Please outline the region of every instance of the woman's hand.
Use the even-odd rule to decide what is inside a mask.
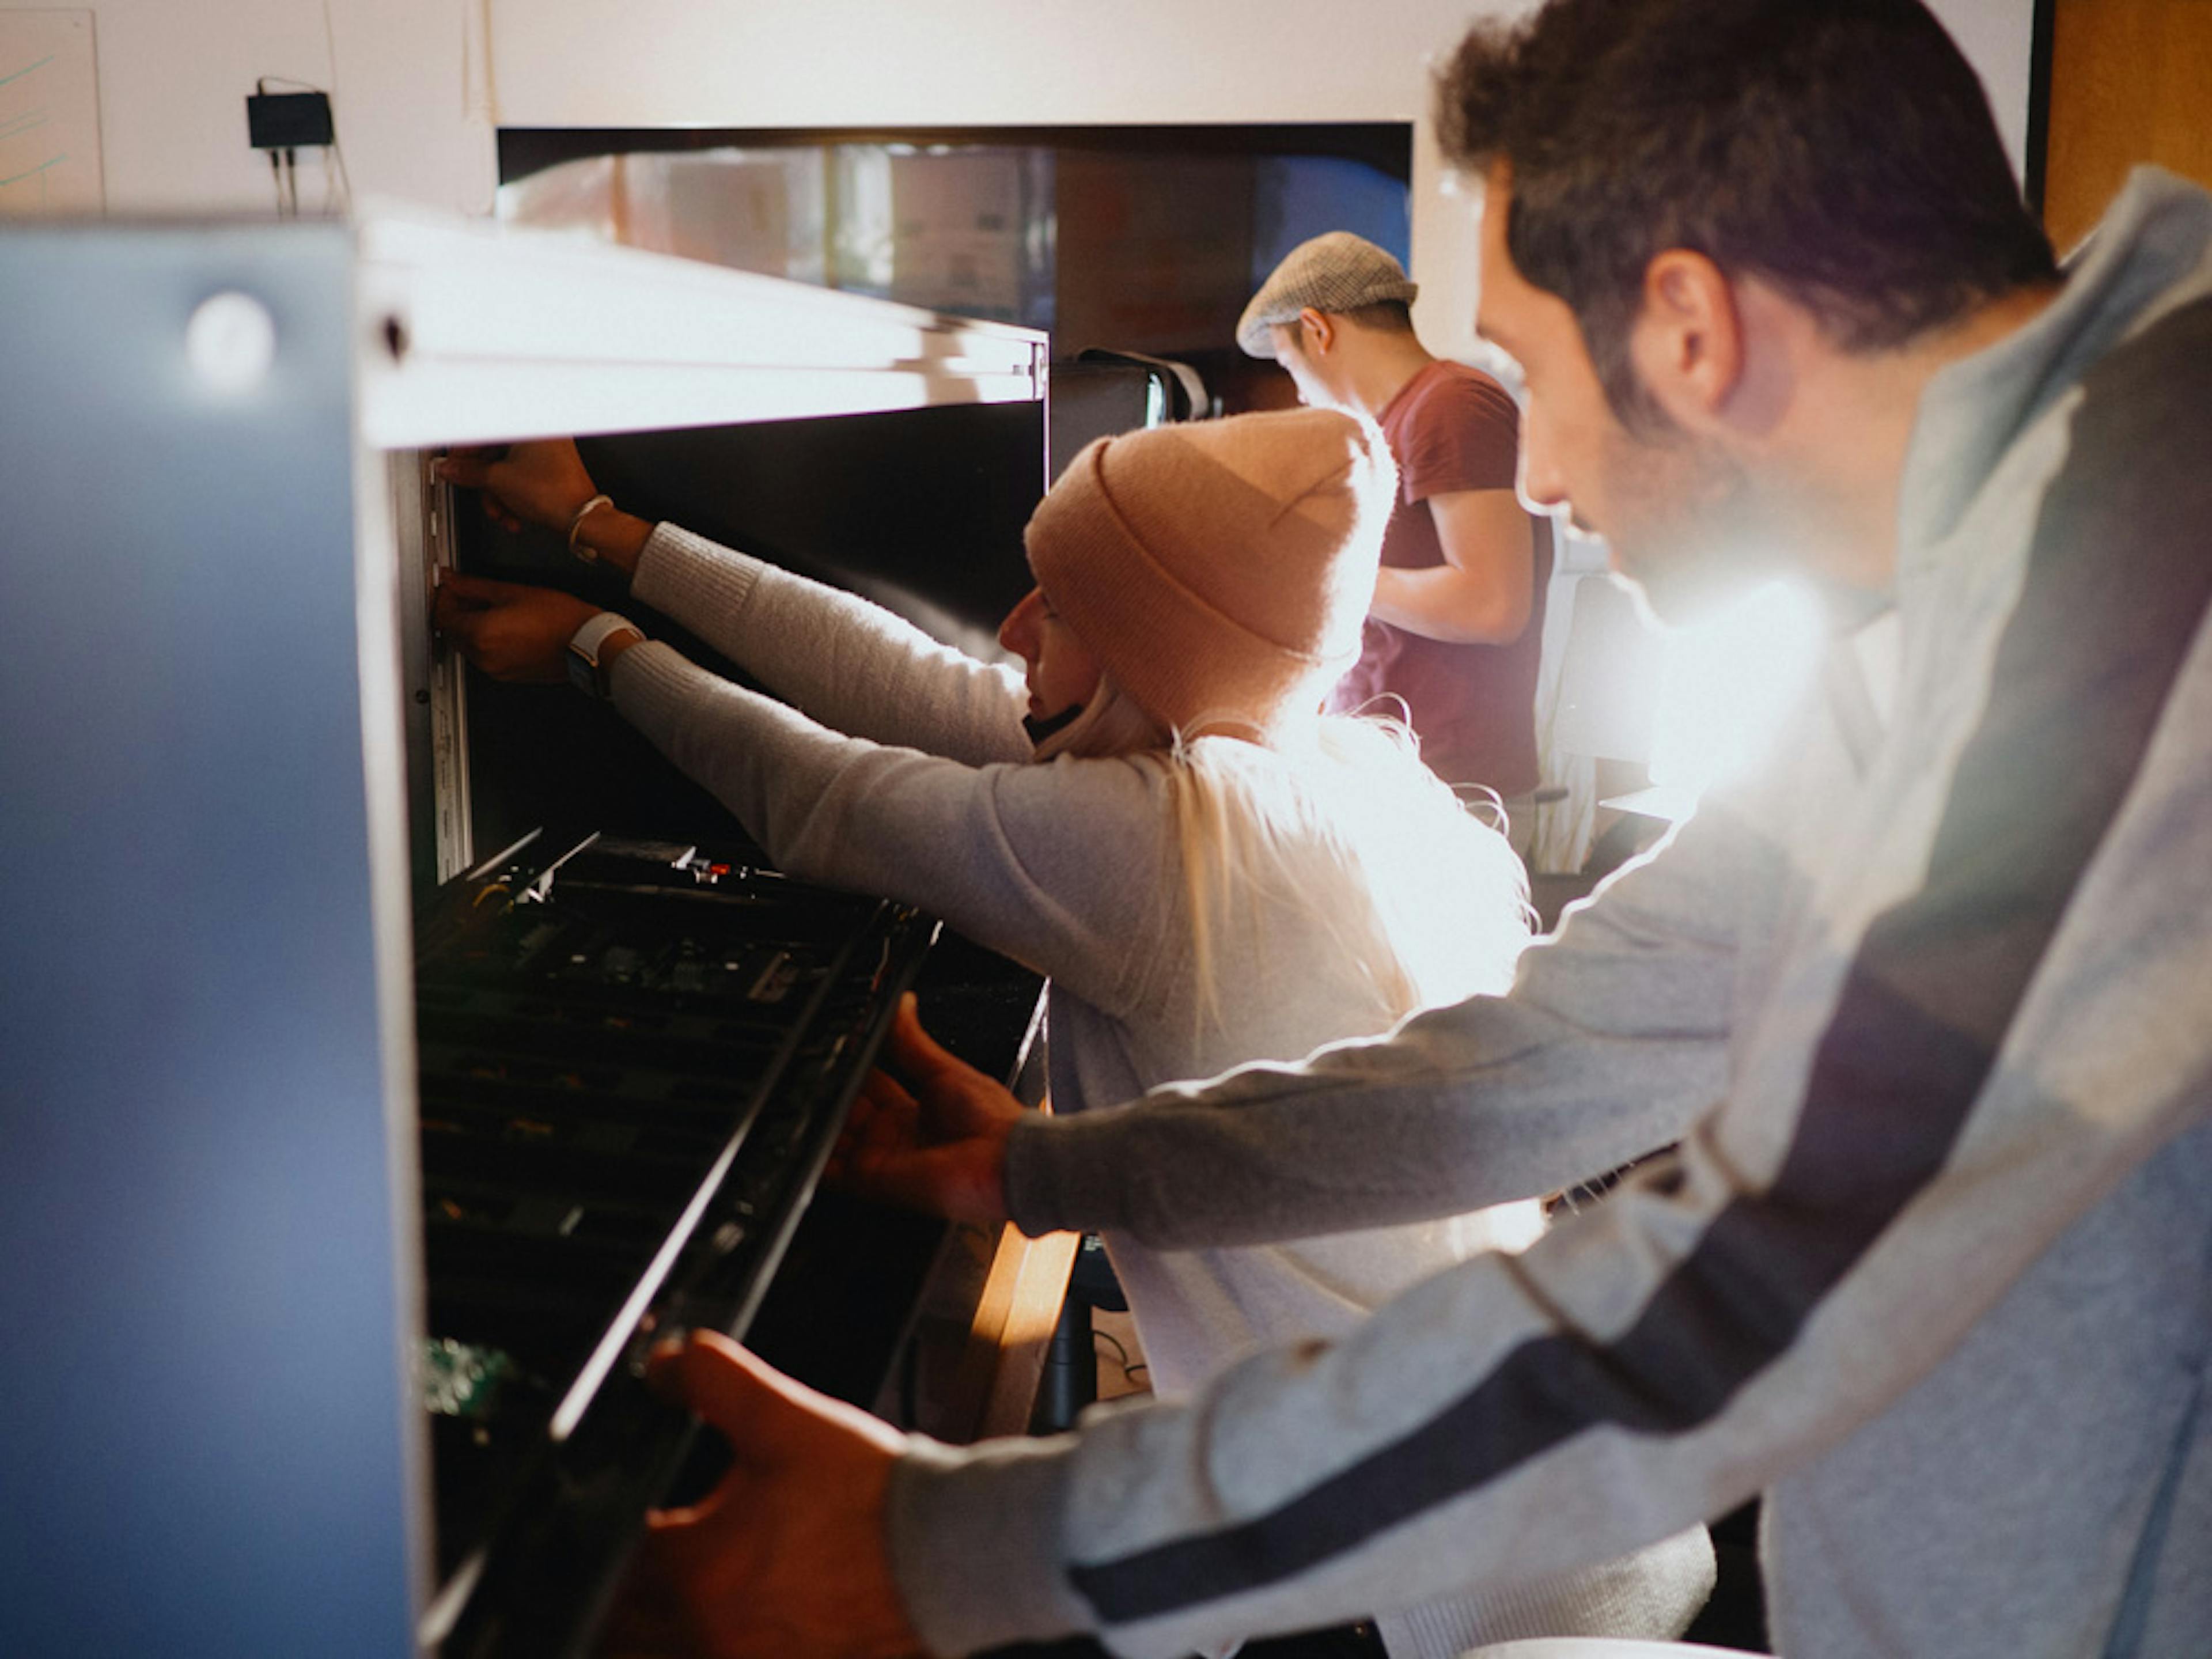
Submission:
[[[458,449],[434,463],[434,475],[461,487],[480,490],[487,516],[507,531],[518,531],[526,523],[548,529],[566,538],[572,552],[633,576],[653,526],[601,500],[572,440],[560,439],[514,444],[498,458],[489,449]]]
[[[902,997],[887,1046],[887,1059],[898,1077],[879,1069],[866,1079],[828,1169],[830,1178],[848,1191],[993,1229],[1007,1220],[1003,1176],[1006,1139],[1024,1110],[1009,1091],[939,1048],[920,1024],[915,998]]]
[[[434,602],[434,625],[468,660],[495,679],[512,681],[560,681],[567,676],[566,647],[580,626],[599,611],[600,606],[558,591],[465,576],[451,570],[446,572]]]
[[[511,532],[527,523],[567,535],[579,509],[599,493],[572,440],[562,438],[513,444],[499,457],[484,448],[457,448],[434,464],[434,475],[460,487],[481,490],[487,515]]]
[[[714,1491],[692,1508],[652,1514],[650,1535],[605,1644],[611,1655],[692,1653],[722,1659],[892,1659],[920,1650],[891,1577],[885,1541],[884,1495],[903,1437],[883,1422],[791,1382],[714,1332],[694,1332],[684,1344],[654,1353],[647,1380],[721,1433],[732,1449],[732,1468]]]

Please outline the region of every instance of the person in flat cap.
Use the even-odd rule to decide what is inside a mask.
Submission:
[[[1506,802],[1513,841],[1525,850],[1531,819],[1525,799],[1540,781],[1533,709],[1552,550],[1548,522],[1524,513],[1515,495],[1518,410],[1503,386],[1477,369],[1431,355],[1415,333],[1409,308],[1418,289],[1390,252],[1341,230],[1313,238],[1290,252],[1252,299],[1237,325],[1237,343],[1249,356],[1280,362],[1306,404],[1368,416],[1379,423],[1401,471],[1400,492],[1386,533],[1380,573],[1358,660],[1330,695],[1332,709],[1389,708],[1394,698],[1420,740],[1424,760],[1447,782],[1492,788]]]

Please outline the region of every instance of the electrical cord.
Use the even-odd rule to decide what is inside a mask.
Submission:
[[[337,116],[334,48],[331,52],[333,87],[328,88],[291,77],[275,76],[257,76],[256,91],[265,94],[270,85],[322,94],[330,102],[331,143],[322,147],[327,153],[324,167],[325,192],[321,216],[328,217],[351,211],[353,193]],[[281,165],[277,151],[270,151],[272,171],[277,177],[280,216],[285,216],[285,186],[282,167],[295,165],[295,152],[287,149]],[[290,217],[298,216],[296,173],[295,170],[290,193]],[[325,5],[326,31],[329,24],[328,2]]]
[[[1148,1364],[1142,1361],[1132,1362],[1128,1350],[1123,1343],[1109,1331],[1093,1329],[1094,1342],[1104,1342],[1113,1348],[1115,1362],[1121,1371],[1125,1380],[1134,1385],[1139,1374],[1149,1370]]]
[[[322,0],[322,10],[325,25],[326,53],[331,86],[327,94],[331,101],[332,155],[337,163],[338,179],[343,189],[343,210],[349,216],[354,204],[349,169],[346,165],[336,111],[338,75],[336,59],[335,31],[331,0]],[[325,213],[329,212],[328,176],[326,172]]]

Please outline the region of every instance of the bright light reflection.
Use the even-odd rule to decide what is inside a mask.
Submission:
[[[1812,592],[1799,584],[1780,582],[1761,588],[1703,623],[1668,632],[1655,719],[1650,775],[1655,786],[1692,796],[1738,774],[1764,754],[1814,668],[1821,649],[1821,611]]]

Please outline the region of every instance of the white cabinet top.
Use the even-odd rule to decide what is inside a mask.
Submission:
[[[360,428],[374,447],[408,448],[579,433],[664,428],[896,410],[941,404],[1038,400],[1043,396],[1047,337],[1034,330],[953,318],[905,306],[672,257],[496,224],[375,211],[359,222],[359,307],[365,336]]]

